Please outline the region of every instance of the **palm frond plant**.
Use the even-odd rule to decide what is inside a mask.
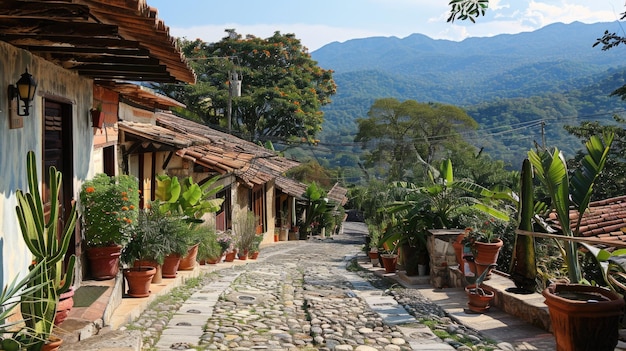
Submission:
[[[578,169],[570,173],[565,158],[559,149],[535,151],[531,150],[527,156],[534,169],[534,175],[548,191],[551,209],[556,213],[563,239],[563,252],[570,284],[551,284],[543,292],[549,310],[558,349],[577,350],[613,350],[617,344],[619,323],[624,313],[624,298],[604,287],[590,285],[584,276],[579,258],[578,243],[573,238],[580,236],[580,224],[591,199],[595,182],[604,167],[613,139],[613,134],[607,134],[602,137],[592,136],[585,144],[587,152]],[[573,224],[571,221],[571,211],[576,211],[577,218]],[[572,333],[571,330],[585,330],[587,333]]]

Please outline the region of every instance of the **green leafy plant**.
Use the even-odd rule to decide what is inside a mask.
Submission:
[[[154,261],[162,265],[166,256],[172,253],[185,254],[188,249],[187,242],[185,236],[189,230],[188,223],[184,221],[181,217],[172,216],[162,213],[157,210],[145,209],[140,211],[136,225],[133,226],[133,234],[130,241],[122,250],[121,259],[124,263],[131,265],[137,260],[143,260]]]
[[[255,235],[251,246],[249,250],[250,250],[251,253],[258,252],[260,251],[260,245],[263,240],[263,236],[261,235]]]
[[[500,238],[501,234],[500,230],[503,229],[503,224],[499,223],[493,218],[490,218],[483,221],[480,221],[471,227],[467,227],[464,232],[465,236],[463,242],[464,244],[469,245],[473,244],[475,242],[492,243],[497,242]]]
[[[212,197],[222,189],[222,186],[214,186],[220,176],[213,177],[201,185],[194,182],[191,177],[184,178],[181,182],[176,176],[171,177],[167,175],[158,175],[156,179],[157,183],[157,187],[155,193],[155,197],[160,201],[159,206],[159,211],[173,213],[187,216],[189,221],[199,221],[205,213],[217,212],[224,200]]]
[[[128,241],[130,232],[126,230],[136,222],[138,215],[139,198],[138,181],[135,177],[124,175],[113,177],[101,173],[96,175],[93,179],[87,181],[82,185],[80,195],[82,215],[82,219],[84,226],[85,239],[89,247],[116,245],[123,245]]]
[[[537,152],[533,150],[529,151],[528,158],[534,169],[534,174],[545,187],[551,200],[551,206],[556,213],[563,235],[569,237],[579,236],[580,224],[584,213],[587,209],[592,195],[595,181],[604,167],[613,139],[613,134],[607,134],[602,137],[592,136],[585,144],[587,153],[584,157],[579,168],[570,175],[565,158],[558,148],[554,148],[551,152],[547,150]],[[563,243],[563,252],[570,282],[575,283],[585,282],[578,256],[577,244],[571,241]],[[573,208],[577,213],[576,223],[570,223],[570,212]]]
[[[223,255],[223,251],[221,246],[217,239],[217,234],[214,229],[213,229],[208,226],[202,225],[197,228],[197,233],[201,234],[199,238],[198,257],[201,260],[211,259],[218,258]]]
[[[12,350],[18,350],[29,345],[23,343],[23,337],[19,334],[22,330],[18,327],[25,321],[23,319],[10,322],[8,320],[15,312],[16,307],[20,302],[21,296],[31,296],[44,287],[48,282],[37,285],[31,282],[40,280],[41,268],[36,266],[31,269],[27,275],[20,279],[16,276],[9,284],[5,285],[0,293],[0,349],[9,351]],[[42,265],[42,262],[37,265]]]

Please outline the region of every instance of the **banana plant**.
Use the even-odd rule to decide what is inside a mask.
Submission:
[[[528,152],[528,158],[534,169],[534,174],[546,188],[551,200],[551,205],[557,216],[563,235],[571,237],[579,236],[579,228],[584,213],[587,209],[593,192],[594,183],[604,167],[614,136],[611,132],[602,136],[592,136],[585,144],[587,153],[582,160],[579,168],[573,172],[570,179],[566,161],[561,151],[557,147],[551,152],[547,150],[539,152],[532,150]],[[563,244],[570,283],[580,283],[584,282],[580,263],[578,259],[576,242],[568,241]],[[570,212],[571,208],[578,212],[577,220],[574,224],[570,223]]]
[[[72,203],[70,214],[64,227],[59,228],[59,201],[58,197],[62,182],[62,174],[54,167],[49,167],[50,212],[47,217],[44,212],[44,202],[39,192],[39,184],[35,153],[31,151],[27,154],[27,175],[28,193],[21,190],[16,191],[17,202],[16,211],[18,220],[23,238],[33,257],[29,270],[38,270],[37,279],[30,280],[28,284],[29,289],[40,284],[42,287],[22,296],[20,306],[27,328],[32,334],[35,341],[32,350],[38,350],[48,338],[52,331],[59,295],[69,289],[73,282],[74,267],[76,260],[75,254],[70,256],[66,270],[62,270],[64,261],[76,223],[76,204]]]
[[[184,215],[191,221],[198,220],[206,213],[217,212],[224,200],[220,198],[209,199],[222,189],[222,186],[212,186],[219,180],[219,176],[211,178],[201,185],[194,182],[191,177],[184,178],[181,182],[176,176],[158,175],[156,179],[157,183],[157,187],[155,193],[155,197],[160,201],[159,206],[159,210],[163,212],[169,212]]]

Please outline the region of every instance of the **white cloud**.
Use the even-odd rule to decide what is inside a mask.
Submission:
[[[337,41],[341,42],[352,39],[376,36],[388,36],[388,34],[371,30],[366,30],[355,28],[341,28],[323,25],[297,24],[277,24],[245,25],[233,23],[228,24],[199,26],[184,28],[170,27],[171,35],[178,37],[185,37],[191,40],[199,38],[207,42],[216,42],[221,40],[225,35],[224,29],[229,28],[234,28],[236,32],[243,35],[252,34],[258,37],[264,38],[272,36],[274,32],[279,31],[283,34],[294,33],[301,42],[303,46],[307,47],[311,52],[332,41]]]

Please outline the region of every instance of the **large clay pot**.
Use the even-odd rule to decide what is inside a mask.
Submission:
[[[397,264],[398,256],[394,254],[393,255],[385,254],[379,255],[382,259],[384,269],[385,269],[386,273],[395,273]]]
[[[493,292],[482,288],[482,293],[479,293],[477,289],[475,284],[465,286],[465,290],[468,297],[468,307],[471,311],[475,312],[480,313],[486,312],[491,306],[491,302],[495,296]]]
[[[237,255],[240,260],[247,260],[248,256],[248,250],[241,250],[243,251],[238,251]]]
[[[89,263],[91,277],[96,280],[106,280],[115,278],[119,271],[119,259],[122,247],[123,246],[117,245],[112,246],[98,247],[92,247],[87,249],[87,256]]]
[[[180,263],[178,267],[178,270],[192,270],[194,269],[196,264],[199,244],[197,244],[192,246],[184,257],[182,257]]]
[[[132,266],[138,268],[136,267],[147,266],[153,267],[157,270],[156,271],[152,279],[151,283],[158,284],[162,283],[162,265],[158,264],[156,261],[148,260],[136,260]]]
[[[475,251],[474,261],[478,264],[482,265],[486,265],[495,264],[497,260],[500,250],[503,245],[503,241],[499,238],[498,241],[493,243],[475,242],[473,243],[476,253]]]
[[[128,288],[127,294],[131,297],[146,297],[150,295],[150,285],[153,277],[156,273],[156,268],[149,266],[141,266],[139,267],[128,268],[123,270],[123,275],[126,280]]]
[[[586,350],[613,351],[617,345],[618,339],[619,322],[624,315],[624,299],[615,293],[601,287],[572,284],[556,284],[549,287],[542,292],[549,310],[552,328],[556,341],[557,351],[581,351]]]
[[[163,278],[175,278],[181,261],[181,256],[178,254],[171,254],[165,257],[164,262],[162,266],[162,274]]]
[[[59,295],[59,302],[57,305],[57,309],[54,321],[54,325],[58,326],[66,319],[74,304],[73,295],[74,297],[74,289],[70,288],[68,291]]]

